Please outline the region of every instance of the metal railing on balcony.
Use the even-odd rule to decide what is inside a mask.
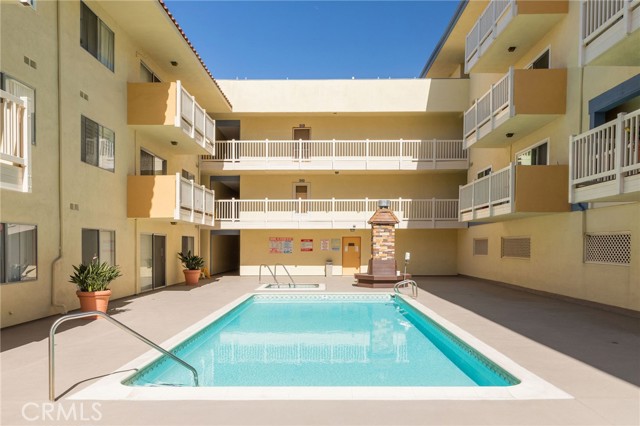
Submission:
[[[468,72],[468,65],[474,57],[480,55],[480,51],[483,43],[489,38],[495,38],[497,35],[497,25],[500,20],[505,15],[505,11],[510,10],[511,16],[515,15],[515,0],[491,0],[478,20],[467,35],[465,41],[465,68]]]
[[[184,88],[179,80],[177,82],[177,89],[178,97],[176,105],[176,120],[175,125],[181,128],[201,146],[214,154],[215,132],[215,121],[207,115],[205,110],[197,103],[194,96],[190,95],[188,91]]]
[[[495,128],[495,121],[496,117],[506,110],[513,107],[514,71],[512,66],[508,73],[497,82],[481,97],[473,102],[472,106],[464,113],[464,122],[463,126],[465,139],[472,137],[475,134],[477,138],[479,128],[489,122],[491,131]]]
[[[491,216],[493,208],[503,205],[510,205],[513,209],[513,203],[515,184],[515,166],[513,163],[508,166],[498,171],[460,187],[459,195],[460,217],[461,221],[466,213],[471,213],[474,218],[478,210],[486,210],[487,216]]]
[[[208,189],[203,185],[196,185],[193,180],[188,180],[182,177],[180,173],[176,173],[176,204],[174,214],[174,219],[212,226],[214,225],[214,215],[215,199],[214,192]]]
[[[29,162],[30,146],[27,97],[19,98],[7,92],[0,90],[0,159],[7,164],[7,169],[3,171],[0,183],[1,187],[25,192],[29,190]]]
[[[627,114],[622,113],[613,121],[609,122],[576,136],[570,136],[570,201],[574,202],[575,189],[617,180],[615,194],[608,195],[618,195],[624,191],[624,179],[630,176],[640,175],[640,109]]]
[[[273,226],[279,222],[297,223],[302,225],[317,222],[331,223],[335,227],[341,227],[345,222],[361,224],[364,228],[378,206],[378,199],[287,199],[270,199],[266,198],[249,200],[219,200],[215,201],[216,221],[225,222],[263,222],[266,227]],[[413,222],[430,222],[432,227],[437,227],[437,222],[458,222],[458,200],[452,199],[390,199],[389,208],[394,212],[402,224]]]
[[[388,167],[396,169],[409,168],[409,164],[420,162],[425,163],[432,162],[435,169],[438,162],[464,161],[466,166],[467,152],[463,148],[463,141],[459,140],[337,140],[270,140],[244,140],[216,141],[215,155],[202,156],[202,161],[254,164],[256,168],[299,167],[304,168],[309,162],[321,168],[341,168],[349,165],[366,169]]]

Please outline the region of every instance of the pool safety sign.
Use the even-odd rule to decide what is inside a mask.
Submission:
[[[269,254],[293,254],[293,237],[269,237]]]
[[[323,251],[328,251],[329,249],[329,239],[323,239],[321,240],[320,241],[320,250]]]
[[[313,250],[313,239],[301,239],[300,248],[301,252],[312,252]]]

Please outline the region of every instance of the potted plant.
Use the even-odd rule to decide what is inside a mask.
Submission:
[[[186,269],[183,270],[185,277],[185,281],[187,285],[197,285],[201,274],[201,268],[204,266],[205,262],[203,258],[199,256],[193,254],[189,250],[186,254],[178,251],[178,257]]]
[[[76,284],[78,288],[76,294],[79,299],[81,307],[81,311],[85,312],[90,311],[100,311],[106,313],[111,291],[108,287],[110,282],[122,275],[118,265],[110,265],[105,262],[100,263],[96,257],[88,264],[83,263],[77,266],[73,266],[74,272],[70,277],[69,282]]]

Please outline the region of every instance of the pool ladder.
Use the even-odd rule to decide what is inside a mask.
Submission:
[[[54,322],[50,329],[49,338],[49,401],[55,401],[55,343],[54,339],[56,330],[59,325],[67,321],[75,319],[98,316],[107,320],[121,329],[172,359],[192,372],[195,386],[199,386],[198,374],[195,368],[181,359],[125,325],[104,312],[96,311],[89,311],[73,314],[65,315]]]
[[[405,287],[409,285],[411,286],[411,297],[415,299],[416,298],[418,297],[418,287],[415,281],[413,280],[406,279],[396,283],[394,286],[394,292],[397,294],[401,294],[400,290],[400,287]]]
[[[273,270],[269,265],[265,264],[261,264],[259,270],[259,284],[262,284],[262,272],[263,268],[267,269],[274,280],[276,285],[281,285],[277,278],[277,269],[280,265],[285,271],[290,281],[288,284],[289,287],[295,287],[296,284],[285,265],[279,263],[275,264]]]

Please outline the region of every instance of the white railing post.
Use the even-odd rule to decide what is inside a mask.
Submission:
[[[191,189],[191,195],[190,216],[190,221],[192,224],[195,220],[195,188],[194,181],[190,179]]]
[[[265,160],[267,165],[268,165],[270,161],[269,154],[270,156],[269,149],[269,139],[265,139]]]
[[[432,228],[434,228],[435,230],[436,224],[436,198],[434,197],[433,196],[431,202],[432,206],[432,210],[431,208],[432,216]]]
[[[236,202],[235,198],[232,197],[231,202],[231,218],[232,222],[236,222]]]
[[[511,162],[509,166],[509,192],[510,210],[511,214],[515,212],[515,173],[516,167],[515,163]]]
[[[268,222],[268,215],[269,211],[268,204],[268,199],[269,198],[265,197],[264,204],[264,220],[265,226]]]
[[[332,141],[332,156],[331,154],[332,160],[332,169],[335,169],[335,164],[336,154],[335,150],[336,146],[336,142],[335,137]]]
[[[206,206],[206,187],[203,185],[201,185],[202,197],[202,216],[201,223],[204,224],[206,223],[206,211],[207,213]]]
[[[403,151],[403,139],[401,138],[399,142],[399,168],[401,171],[402,167]]]
[[[574,203],[574,186],[573,182],[574,178],[575,158],[575,135],[569,135],[569,165],[568,163],[569,172],[568,170],[569,177],[568,181],[569,187],[568,193],[569,197],[569,203],[572,204]]]
[[[369,170],[369,151],[370,153],[369,139],[366,139],[365,144],[365,169]]]
[[[435,137],[432,141],[432,158],[433,166],[434,170],[436,168],[437,158],[437,145]]]
[[[609,149],[614,149],[615,153],[615,157],[614,159],[615,163],[614,167],[615,173],[615,177],[618,181],[617,190],[618,188],[618,194],[624,194],[624,177],[623,173],[624,161],[624,153],[625,149],[624,142],[624,123],[625,113],[619,113],[616,119],[616,123],[614,139],[614,146]]]
[[[176,84],[176,114],[174,120],[174,126],[177,127],[181,127],[182,107],[182,88],[181,81],[177,79]]]
[[[332,228],[335,228],[335,199],[333,196],[331,199],[331,208],[332,216],[331,214],[332,220]]]
[[[514,90],[515,84],[514,75],[514,67],[510,65],[508,75],[509,75],[508,79],[509,81],[507,85],[509,93],[508,100],[509,98],[509,117],[514,117],[516,112],[514,102]]]
[[[232,162],[237,162],[236,157],[236,140],[234,139],[232,139],[231,144],[231,152]]]

